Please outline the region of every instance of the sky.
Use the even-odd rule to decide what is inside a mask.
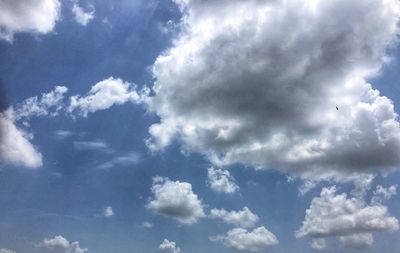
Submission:
[[[399,40],[400,1],[394,0],[126,0],[0,0],[0,253],[202,253],[269,252],[274,253],[339,252],[400,253],[400,202],[397,193],[400,163],[400,86],[400,47]]]

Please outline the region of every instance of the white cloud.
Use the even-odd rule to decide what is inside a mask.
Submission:
[[[108,161],[104,163],[99,166],[100,169],[108,169],[117,166],[127,166],[135,164],[137,164],[141,161],[141,157],[138,153],[134,152],[132,152],[127,154],[126,154],[115,157],[109,161]]]
[[[16,120],[27,119],[31,117],[50,116],[54,116],[58,115],[59,111],[64,108],[63,99],[64,99],[64,95],[68,90],[68,88],[64,86],[56,86],[52,92],[46,93],[42,93],[39,99],[37,96],[26,99],[20,104],[16,106],[15,110],[15,114]]]
[[[240,227],[247,228],[253,227],[258,222],[259,218],[256,214],[252,213],[248,207],[244,207],[243,210],[235,211],[231,211],[229,212],[224,209],[215,209],[215,208],[210,211],[210,213],[209,217],[213,219],[220,219],[224,221],[225,223],[233,225]]]
[[[78,241],[74,242],[69,242],[67,239],[60,235],[59,235],[49,239],[47,238],[43,239],[43,240],[38,246],[40,247],[59,252],[72,253],[83,253],[88,252],[88,248],[81,248],[79,243]]]
[[[397,195],[397,185],[393,185],[388,188],[386,188],[380,185],[379,184],[376,188],[376,189],[373,194],[375,195],[372,197],[371,202],[373,204],[377,204],[381,203],[385,200],[389,200],[392,196]]]
[[[164,239],[164,241],[159,245],[159,249],[165,252],[170,253],[180,253],[181,251],[179,247],[177,247],[176,243],[172,241],[170,241],[166,239]]]
[[[3,112],[0,112],[0,133],[1,137],[0,146],[0,164],[8,164],[18,166],[23,166],[31,168],[39,168],[42,164],[42,155],[30,141],[32,139],[32,135],[30,135],[18,127],[17,126],[14,119],[14,113],[12,109],[9,109]]]
[[[17,252],[7,249],[0,249],[0,253],[15,253]]]
[[[366,82],[367,78],[378,73],[385,57],[385,49],[396,38],[400,4],[397,0],[313,1],[300,0],[278,1],[222,1],[176,0],[184,14],[182,21],[182,32],[171,48],[158,57],[153,66],[153,73],[156,81],[153,87],[154,95],[146,100],[150,111],[155,112],[160,118],[160,123],[153,124],[149,129],[150,137],[147,142],[151,149],[160,150],[176,139],[182,143],[182,148],[203,153],[217,166],[239,163],[265,169],[273,168],[316,179],[345,176],[354,173],[370,171],[376,169],[389,170],[400,166],[400,128],[392,101],[381,95]]]
[[[218,169],[212,167],[208,169],[208,178],[207,182],[210,187],[214,190],[218,192],[231,194],[239,190],[239,188],[236,184],[233,177],[231,176],[229,171],[228,170]]]
[[[94,20],[94,15],[95,11],[93,7],[92,10],[88,12],[85,12],[83,8],[81,7],[76,3],[74,3],[72,8],[72,12],[74,15],[76,22],[77,22],[83,26],[86,26],[93,18]]]
[[[77,111],[82,116],[86,117],[90,113],[100,110],[104,110],[109,108],[114,105],[120,105],[130,101],[135,103],[139,102],[140,98],[139,94],[135,90],[136,86],[117,78],[117,79],[111,77],[99,82],[92,86],[89,92],[86,96],[82,96],[78,95],[70,97],[70,104],[67,110],[71,113]]]
[[[74,141],[73,146],[74,144],[74,148],[78,151],[87,151],[85,150],[94,151],[101,151],[107,153],[112,153],[113,151],[109,145],[105,142],[101,140],[97,140],[93,141]]]
[[[58,140],[63,140],[73,135],[74,134],[70,131],[66,130],[57,130],[52,133],[54,133],[54,137]]]
[[[296,233],[296,237],[309,237],[315,239],[322,239],[332,237],[337,237],[342,244],[346,247],[355,248],[361,248],[369,246],[373,243],[372,233],[384,231],[397,231],[399,228],[399,223],[397,219],[389,214],[387,207],[378,203],[367,205],[364,200],[357,197],[348,198],[346,193],[337,194],[335,186],[327,188],[323,188],[319,197],[314,198],[311,203],[310,208],[306,210],[306,215],[301,228]]]
[[[143,222],[142,227],[147,228],[151,228],[155,226],[151,223],[149,222]]]
[[[15,33],[26,32],[45,34],[53,30],[54,27],[60,16],[60,8],[61,4],[59,0],[2,0],[0,3],[0,38],[11,42]]]
[[[311,248],[318,250],[322,250],[326,248],[326,240],[324,239],[318,238],[320,239],[312,239],[310,244]]]
[[[371,233],[362,233],[360,234],[354,234],[346,236],[341,236],[340,235],[339,240],[343,246],[347,248],[358,249],[364,249],[369,247],[375,242]]]
[[[210,241],[221,242],[226,246],[237,250],[252,251],[252,252],[264,250],[268,247],[274,245],[278,244],[279,242],[274,234],[267,230],[265,227],[261,226],[251,231],[247,231],[246,229],[240,228],[235,228],[228,231],[226,236],[221,236],[223,235],[210,237]]]
[[[205,216],[202,203],[196,194],[192,191],[192,187],[190,183],[177,181],[171,181],[167,178],[155,177],[153,180],[153,184],[151,190],[154,194],[154,198],[150,200],[146,207],[162,215],[175,219],[184,224],[192,224],[196,222],[201,218]]]
[[[111,206],[108,206],[104,208],[103,211],[102,215],[107,218],[110,218],[114,216],[115,214]]]

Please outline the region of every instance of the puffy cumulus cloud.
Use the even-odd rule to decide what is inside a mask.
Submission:
[[[224,209],[215,209],[215,208],[210,211],[210,213],[209,217],[213,219],[220,219],[224,221],[225,223],[233,225],[240,227],[247,228],[252,227],[258,222],[259,218],[256,214],[252,213],[250,209],[248,207],[244,207],[242,210],[236,211],[227,211]]]
[[[42,242],[38,244],[39,247],[44,248],[58,252],[73,253],[83,253],[88,252],[88,248],[82,248],[80,247],[80,243],[78,241],[74,242],[69,242],[67,239],[60,235],[59,235],[49,239],[48,238],[44,238]]]
[[[12,109],[9,109],[3,112],[0,112],[0,164],[5,164],[17,166],[24,166],[30,168],[39,168],[42,164],[42,155],[31,142],[32,136],[20,128],[16,125],[14,117],[14,113]]]
[[[2,0],[0,3],[0,39],[6,40],[11,42],[15,33],[22,32],[28,32],[44,34],[52,31],[56,23],[60,16],[60,8],[61,4],[59,0]]]
[[[240,228],[236,228],[229,230],[225,236],[221,235],[212,237],[210,237],[210,241],[221,242],[227,247],[233,248],[237,250],[250,251],[254,252],[257,251],[265,250],[267,247],[278,244],[279,242],[275,235],[266,229],[266,228],[262,226],[250,231],[245,230],[247,229]]]
[[[104,208],[103,209],[102,215],[107,218],[110,218],[114,216],[115,214],[112,207],[110,206],[108,206]]]
[[[86,96],[82,96],[78,95],[70,97],[70,104],[66,111],[71,113],[76,111],[82,116],[86,117],[90,113],[100,110],[104,110],[109,108],[114,105],[120,105],[125,103],[129,101],[136,103],[140,101],[140,96],[136,90],[136,86],[122,80],[118,78],[109,77],[109,78],[99,82],[92,86],[90,90]]]
[[[339,239],[342,245],[343,245],[347,248],[358,249],[364,249],[369,247],[375,242],[371,233],[364,233],[362,234],[356,234],[345,236],[340,236]]]
[[[381,203],[386,200],[389,200],[392,196],[397,195],[397,185],[393,185],[387,188],[384,187],[380,185],[379,184],[376,188],[376,189],[373,194],[375,195],[372,197],[371,202],[373,204]]]
[[[22,122],[25,127],[29,127],[29,119],[32,117],[48,117],[58,115],[59,111],[64,109],[63,101],[64,95],[68,90],[65,86],[56,86],[54,90],[48,93],[43,93],[39,96],[31,97],[25,100],[21,103],[15,106],[15,108],[11,107],[0,113],[0,163],[32,168],[36,168],[42,166],[42,155],[34,146],[31,142],[33,135],[20,127]]]
[[[175,242],[171,241],[167,240],[169,239],[164,239],[164,241],[159,245],[159,249],[164,252],[171,253],[180,253],[181,251],[179,247],[177,246]]]
[[[229,170],[217,169],[216,169],[212,167],[208,169],[207,177],[208,176],[207,184],[214,190],[218,192],[224,193],[231,194],[239,190],[239,188],[236,184],[234,179],[230,174]]]
[[[397,219],[389,214],[388,207],[379,203],[375,203],[367,205],[364,200],[357,197],[348,197],[346,193],[337,194],[335,186],[327,188],[323,188],[319,197],[314,198],[311,203],[310,208],[306,210],[305,219],[301,228],[296,231],[296,237],[309,237],[318,241],[313,240],[312,245],[321,249],[325,248],[325,238],[333,237],[339,239],[343,246],[351,248],[364,248],[373,244],[373,237],[372,233],[386,231],[397,231],[399,228],[399,223]]]
[[[384,50],[396,39],[400,2],[396,0],[356,0],[312,1],[300,0],[278,1],[239,0],[225,1],[176,0],[184,14],[181,25],[181,32],[171,48],[157,58],[153,67],[154,82],[153,93],[146,101],[150,110],[160,116],[160,121],[149,128],[148,146],[154,150],[159,150],[170,144],[172,140],[180,140],[184,149],[204,153],[215,164],[221,166],[240,163],[260,168],[273,168],[318,179],[380,169],[391,169],[400,166],[400,128],[392,101],[381,95],[365,79],[377,73],[387,57]]]
[[[192,187],[190,183],[177,181],[172,181],[167,178],[156,177],[153,179],[153,183],[151,190],[154,196],[147,205],[148,208],[162,215],[175,219],[181,223],[186,224],[192,224],[196,222],[205,215],[203,208],[202,202],[192,190]]]
[[[36,96],[26,99],[20,104],[16,106],[15,110],[16,120],[31,118],[29,117],[53,116],[58,115],[59,111],[64,109],[65,106],[63,102],[64,96],[68,89],[67,87],[63,86],[56,86],[52,92],[46,93],[42,93],[40,97]]]
[[[74,15],[75,21],[82,25],[82,26],[86,26],[93,18],[94,20],[94,15],[95,11],[93,7],[91,11],[85,12],[85,10],[81,7],[79,6],[77,2],[73,3],[72,12]]]
[[[7,249],[0,249],[0,253],[15,253],[17,252]]]

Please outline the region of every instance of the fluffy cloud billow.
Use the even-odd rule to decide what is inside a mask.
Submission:
[[[192,190],[192,187],[190,183],[177,181],[172,181],[167,178],[155,177],[153,180],[153,184],[151,190],[153,192],[154,196],[147,205],[148,208],[162,215],[175,219],[183,224],[192,224],[197,222],[201,218],[205,217],[202,201],[198,197]]]
[[[60,253],[58,252],[71,253],[84,253],[88,252],[88,248],[82,248],[80,247],[80,243],[78,241],[72,242],[60,235],[59,235],[52,238],[47,238],[43,239],[41,243],[38,244],[38,247],[49,250],[51,252],[55,252]]]
[[[150,137],[147,142],[150,149],[159,150],[170,144],[172,140],[178,140],[184,149],[205,154],[217,167],[239,163],[262,169],[274,168],[313,179],[347,176],[354,173],[393,169],[400,165],[400,128],[392,101],[381,94],[367,82],[367,78],[376,75],[387,58],[386,50],[395,40],[399,18],[399,1],[393,0],[349,1],[345,0],[323,1],[292,0],[288,1],[222,1],[176,0],[183,14],[180,34],[171,48],[157,58],[153,67],[153,73],[156,80],[152,89],[154,94],[146,100],[149,110],[160,116],[160,121],[149,128]]]
[[[301,228],[296,231],[296,237],[309,237],[312,239],[311,246],[316,249],[324,249],[326,246],[325,238],[337,238],[344,247],[358,249],[366,248],[372,245],[374,241],[372,232],[396,231],[400,229],[398,220],[389,214],[388,207],[382,204],[385,197],[379,193],[391,191],[392,187],[388,189],[379,186],[373,196],[370,204],[366,203],[364,196],[366,194],[353,194],[353,197],[348,197],[346,193],[336,194],[336,187],[323,188],[319,197],[314,198],[311,203],[310,208],[306,210],[306,215]]]
[[[6,40],[12,42],[15,33],[22,32],[27,32],[43,34],[52,31],[56,23],[60,17],[60,8],[61,4],[59,0],[2,0],[0,3],[0,39]]]
[[[3,112],[0,112],[0,165],[8,165],[23,166],[29,168],[39,168],[42,164],[42,155],[32,143],[31,144],[32,135],[31,135],[16,125],[14,112],[11,108]]]
[[[261,226],[261,227],[256,228],[251,231],[247,231],[246,229],[240,228],[235,228],[228,231],[226,235],[221,235],[210,237],[210,240],[216,242],[221,242],[227,247],[232,248],[237,250],[255,252],[264,250],[269,247],[278,244],[279,242],[275,235],[265,228],[266,227]]]

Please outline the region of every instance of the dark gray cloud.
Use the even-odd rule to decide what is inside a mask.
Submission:
[[[396,0],[350,1],[341,0],[329,1],[306,1],[302,0],[282,1],[202,1],[176,0],[184,13],[181,35],[174,41],[174,46],[158,57],[152,70],[156,80],[153,89],[155,95],[147,99],[148,108],[160,117],[160,123],[152,125],[149,130],[151,137],[147,142],[150,149],[159,150],[166,146],[174,139],[180,140],[183,148],[205,154],[217,166],[241,163],[259,168],[274,168],[296,173],[306,177],[321,178],[340,176],[377,169],[391,169],[400,165],[400,129],[392,101],[381,95],[366,82],[366,78],[376,73],[387,58],[384,51],[394,40],[397,29],[399,4]]]

